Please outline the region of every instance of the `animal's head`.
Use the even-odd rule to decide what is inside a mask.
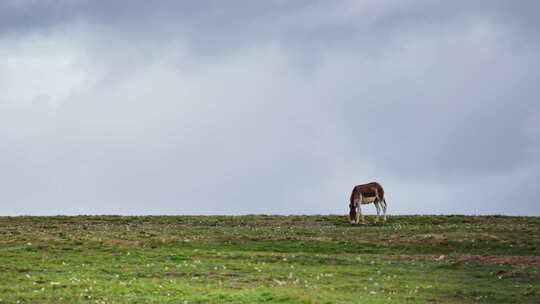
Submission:
[[[352,203],[348,205],[350,210],[349,213],[349,217],[352,224],[354,224],[356,220],[357,213],[356,210],[356,205],[355,207]]]

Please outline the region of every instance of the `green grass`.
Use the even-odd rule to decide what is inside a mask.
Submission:
[[[144,216],[138,217],[106,216],[0,217],[0,303],[540,303],[540,217],[414,215],[389,217],[388,223],[351,226],[345,216],[332,215],[314,216],[282,216],[250,215],[246,216]],[[374,217],[366,217],[372,223]]]

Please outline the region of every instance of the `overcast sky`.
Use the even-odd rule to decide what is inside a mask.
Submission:
[[[4,0],[0,2],[0,215],[111,214],[345,214],[352,186],[378,180],[386,190],[389,214],[479,214],[540,215],[540,2],[536,1],[186,1]],[[368,206],[363,208],[371,215],[376,208]]]

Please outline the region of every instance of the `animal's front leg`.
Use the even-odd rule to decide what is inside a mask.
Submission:
[[[361,218],[362,225],[363,224],[365,224],[365,220],[363,215],[362,212],[361,207],[361,203],[359,203],[358,206],[357,219],[357,223],[359,223],[359,218]]]
[[[354,225],[355,224],[357,223],[357,208],[355,204],[353,203],[352,202],[349,206],[349,217],[350,223]]]

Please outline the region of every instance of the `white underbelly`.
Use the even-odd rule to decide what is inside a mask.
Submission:
[[[364,204],[373,203],[377,198],[376,196],[370,197],[362,196],[362,204]]]

